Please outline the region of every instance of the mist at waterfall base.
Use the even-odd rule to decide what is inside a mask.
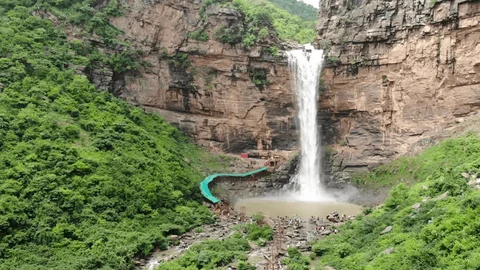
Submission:
[[[301,155],[296,174],[290,182],[294,184],[286,190],[267,196],[237,200],[235,207],[239,210],[244,207],[248,216],[259,211],[268,216],[299,216],[305,218],[312,216],[323,216],[334,211],[338,211],[350,215],[361,213],[361,206],[345,203],[358,194],[356,188],[350,187],[340,190],[326,190],[323,181],[324,175],[322,165],[321,143],[317,119],[318,88],[323,59],[323,50],[316,50],[310,46],[306,46],[302,49],[287,51],[288,63],[293,81],[292,85],[297,101],[297,118]]]

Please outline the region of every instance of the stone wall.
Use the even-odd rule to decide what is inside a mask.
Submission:
[[[480,1],[461,1],[357,0],[325,0],[320,3],[317,45],[328,51],[326,66],[322,75],[324,89],[320,102],[320,117],[323,122],[324,141],[332,145],[331,168],[337,180],[346,179],[354,172],[365,171],[402,155],[414,153],[434,143],[445,134],[470,121],[477,121],[480,108]]]

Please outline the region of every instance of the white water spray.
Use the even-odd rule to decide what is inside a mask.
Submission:
[[[312,46],[306,45],[304,50],[294,50],[287,52],[289,65],[296,91],[298,110],[298,120],[300,133],[301,153],[300,168],[294,180],[299,187],[298,199],[303,200],[313,201],[332,200],[325,191],[322,184],[321,177],[323,172],[321,165],[320,145],[319,134],[317,124],[317,92],[320,74],[323,62],[323,50],[315,50]]]

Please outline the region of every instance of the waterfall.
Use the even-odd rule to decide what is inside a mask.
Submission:
[[[298,199],[312,201],[326,200],[330,198],[325,191],[322,182],[323,170],[321,164],[321,155],[320,150],[321,144],[318,130],[317,115],[317,104],[319,79],[323,61],[323,50],[315,50],[312,46],[306,45],[304,49],[294,50],[287,52],[289,66],[292,76],[297,98],[297,105],[301,150],[300,168],[294,180],[299,187]]]

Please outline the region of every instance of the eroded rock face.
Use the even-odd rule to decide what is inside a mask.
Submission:
[[[263,150],[270,149],[293,149],[296,145],[293,99],[286,58],[270,56],[268,48],[279,42],[270,36],[260,41],[260,45],[252,48],[246,52],[243,48],[221,43],[215,40],[215,33],[220,27],[242,24],[244,19],[236,9],[211,6],[204,11],[201,10],[203,1],[195,0],[170,0],[158,1],[128,0],[126,5],[129,11],[123,16],[112,20],[113,25],[125,32],[126,38],[142,51],[146,53],[145,59],[150,65],[139,74],[126,75],[119,95],[132,103],[137,104],[158,113],[202,144],[209,147],[235,153],[253,149]],[[194,31],[201,31],[208,35],[208,41],[199,41],[188,37]],[[254,85],[255,76],[261,76],[269,81],[268,85]],[[203,12],[207,16],[204,22],[201,17]]]
[[[455,1],[361,0],[322,0],[319,12],[318,35],[317,46],[328,50],[327,66],[323,72],[323,83],[326,89],[320,101],[320,117],[325,122],[322,126],[326,140],[335,150],[330,164],[337,179],[348,179],[352,172],[365,171],[399,156],[416,152],[433,143],[438,138],[464,121],[478,118],[480,107],[480,1]]]

